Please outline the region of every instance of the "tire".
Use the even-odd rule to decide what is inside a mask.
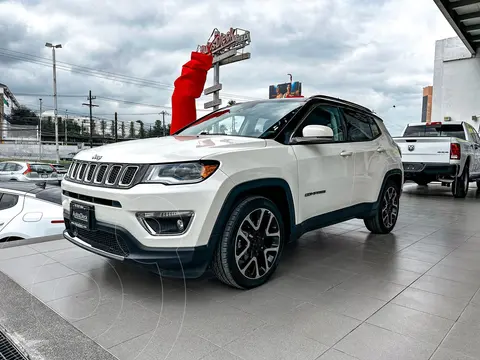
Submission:
[[[461,176],[456,178],[452,185],[452,193],[455,199],[456,198],[465,198],[468,192],[469,184],[469,168],[468,163],[465,167],[463,172]]]
[[[369,231],[375,234],[387,234],[391,232],[395,226],[398,218],[399,208],[400,188],[398,184],[391,180],[388,179],[380,197],[379,205],[373,216],[364,219],[364,224]]]
[[[284,224],[281,213],[273,202],[266,198],[258,196],[249,196],[236,205],[231,213],[213,257],[211,266],[214,273],[219,280],[230,286],[241,289],[250,289],[266,283],[278,266],[285,242],[285,233]],[[248,242],[244,236],[245,232],[249,238]],[[271,235],[266,235],[268,231]]]
[[[480,181],[476,181],[477,188],[479,188],[480,190]]]

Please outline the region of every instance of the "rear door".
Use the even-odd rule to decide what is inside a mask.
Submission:
[[[389,164],[387,156],[387,151],[388,147],[382,142],[381,135],[381,131],[372,115],[366,113],[361,111],[347,108],[349,109],[343,109],[347,131],[347,140],[351,145],[354,150],[354,179],[352,193],[352,205],[364,203],[370,203],[376,201],[386,172]]]
[[[0,192],[0,235],[4,227],[14,218],[22,211],[23,205],[23,199],[20,195],[4,192]]]

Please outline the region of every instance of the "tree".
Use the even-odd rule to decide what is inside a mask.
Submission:
[[[139,137],[143,139],[144,138],[146,137],[145,129],[144,128],[144,124],[141,120],[137,120],[136,123],[138,123],[140,126],[139,133]]]
[[[152,136],[157,137],[163,136],[163,128],[162,121],[160,120],[156,120],[153,126],[152,132]]]
[[[236,101],[234,100],[229,100],[227,104],[229,106],[231,106],[236,105]]]
[[[12,124],[19,125],[39,125],[39,117],[36,113],[25,106],[21,106],[17,108],[13,107],[12,106],[10,119],[7,120]]]
[[[122,120],[121,127],[121,137],[124,138],[125,138],[126,134],[125,124]]]
[[[105,120],[101,120],[100,125],[101,130],[102,134],[102,137],[105,138],[106,122]]]
[[[130,123],[129,134],[129,138],[131,138],[131,139],[135,138],[135,130],[134,123],[132,120]]]

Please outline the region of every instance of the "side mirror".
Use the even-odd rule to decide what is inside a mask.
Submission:
[[[296,137],[292,139],[292,143],[297,144],[313,144],[326,142],[330,142],[334,140],[334,136],[333,131],[330,127],[321,125],[307,125],[302,132],[302,137]]]

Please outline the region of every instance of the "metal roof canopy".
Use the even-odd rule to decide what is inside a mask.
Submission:
[[[480,0],[434,0],[434,1],[438,7],[472,55],[475,55],[480,48]]]

